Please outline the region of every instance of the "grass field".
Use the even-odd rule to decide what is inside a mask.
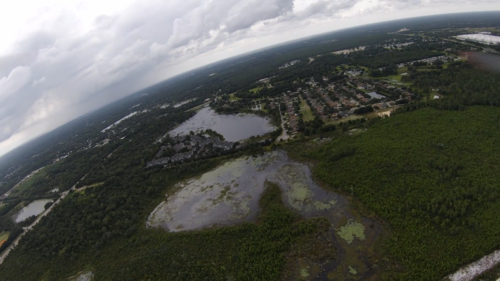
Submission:
[[[345,123],[349,121],[350,120],[355,120],[363,118],[367,119],[376,118],[377,118],[381,115],[378,115],[389,111],[395,110],[397,107],[393,107],[389,108],[383,109],[360,115],[354,114],[347,117],[335,120],[331,120],[324,122],[329,125],[332,124],[336,125],[342,122]]]
[[[257,87],[256,87],[252,89],[251,89],[248,91],[254,94],[258,93],[260,90],[264,88],[263,86],[259,86]]]
[[[309,121],[314,119],[314,116],[311,110],[311,109],[304,99],[300,98],[301,102],[301,107],[305,108],[300,112],[303,114],[303,120],[305,121]]]
[[[1,232],[0,235],[0,246],[7,240],[9,236],[9,232]]]
[[[22,195],[23,192],[31,188],[32,188],[33,184],[37,178],[46,176],[46,173],[45,168],[43,168],[35,174],[30,177],[30,178],[26,180],[15,189],[12,192],[10,196],[11,197],[18,196]]]
[[[235,96],[233,92],[232,94],[229,95],[229,100],[232,101],[237,101],[242,99],[240,98]]]
[[[201,105],[191,108],[187,110],[186,111],[186,112],[191,111],[197,111],[204,107],[206,104],[201,104]]]

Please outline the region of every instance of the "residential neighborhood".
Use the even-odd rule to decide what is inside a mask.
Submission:
[[[199,134],[195,134],[191,135],[172,137],[165,141],[165,145],[163,145],[155,156],[155,159],[147,163],[145,167],[149,167],[161,165],[163,166],[176,163],[199,159],[208,158],[218,154],[232,150],[237,150],[241,148],[239,144],[234,142],[224,141],[217,137],[211,137]]]

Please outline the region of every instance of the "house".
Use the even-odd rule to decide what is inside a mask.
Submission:
[[[189,159],[193,156],[193,151],[187,151],[189,152],[175,154],[175,155],[170,158],[171,162],[173,163],[183,161]]]
[[[345,117],[349,115],[347,111],[339,111],[338,116],[341,117]]]
[[[228,150],[232,149],[234,144],[233,142],[223,141],[216,141],[215,143],[214,141],[213,147],[222,149],[227,150]]]
[[[169,163],[170,159],[170,157],[164,157],[166,158],[162,158],[158,159],[148,162],[146,167],[148,168],[154,166],[161,165],[165,165]]]
[[[434,94],[433,99],[440,99],[440,96],[436,95],[435,96]]]
[[[173,149],[177,152],[185,148],[186,147],[183,143],[179,143],[175,145],[174,144]]]

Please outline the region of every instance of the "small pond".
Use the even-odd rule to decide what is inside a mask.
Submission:
[[[18,223],[23,221],[29,217],[33,216],[37,216],[44,211],[44,206],[49,202],[53,202],[53,200],[49,199],[39,199],[41,200],[36,200],[32,202],[19,211],[14,217],[15,222]]]
[[[211,129],[223,135],[226,141],[230,141],[234,142],[249,138],[249,137],[262,135],[274,130],[275,128],[270,124],[268,119],[252,114],[242,114],[224,115],[218,114],[212,109],[208,107],[204,107],[196,113],[196,115],[189,119],[173,130],[168,133],[172,136],[175,136],[181,134],[188,134],[190,131],[197,132],[208,129]]]

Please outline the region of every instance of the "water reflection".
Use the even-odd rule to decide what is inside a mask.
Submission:
[[[283,200],[288,207],[307,218],[322,216],[327,218],[331,224],[326,243],[336,251],[336,258],[332,260],[320,260],[302,257],[290,261],[288,267],[295,269],[290,273],[290,280],[333,280],[364,279],[372,277],[377,273],[372,265],[373,248],[381,230],[380,225],[370,218],[363,218],[349,206],[347,198],[336,193],[322,189],[312,179],[309,167],[288,158],[285,152],[277,151],[254,157],[243,157],[227,162],[221,166],[196,178],[177,184],[177,191],[156,207],[150,215],[147,222],[147,227],[160,227],[173,232],[192,230],[218,225],[228,225],[254,220],[259,210],[258,202],[264,189],[264,182],[268,180],[277,183],[283,191]]]
[[[171,231],[191,230],[213,225],[226,225],[254,219],[258,211],[258,203],[264,187],[265,179],[278,183],[282,189],[285,203],[291,208],[297,211],[306,217],[322,215],[326,210],[330,219],[337,219],[341,216],[339,211],[347,207],[347,199],[335,193],[323,190],[312,181],[309,169],[306,165],[290,160],[284,152],[272,152],[256,157],[244,157],[228,162],[212,171],[204,174],[200,178],[179,184],[180,190],[158,206],[151,214],[148,220],[148,225],[153,227],[160,226]]]
[[[268,119],[256,115],[248,114],[222,115],[217,113],[209,107],[205,107],[198,111],[196,115],[189,119],[173,130],[168,133],[173,136],[180,134],[186,134],[191,131],[196,132],[207,129],[212,129],[224,136],[227,141],[239,141],[254,136],[262,135],[271,131],[275,128],[270,124]]]
[[[23,221],[29,217],[33,216],[37,216],[44,211],[44,206],[49,202],[53,202],[53,200],[49,199],[43,199],[39,200],[36,200],[32,202],[28,205],[23,208],[15,217],[15,222],[18,223]]]

